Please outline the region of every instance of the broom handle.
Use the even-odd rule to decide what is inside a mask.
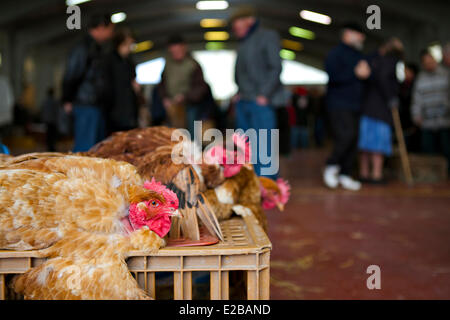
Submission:
[[[399,115],[398,108],[394,107],[395,108],[391,108],[394,122],[394,126],[399,147],[400,155],[402,166],[406,180],[408,185],[413,185],[413,179],[411,171],[410,164],[407,151],[405,144],[401,123]]]

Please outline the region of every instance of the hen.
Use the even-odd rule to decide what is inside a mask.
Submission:
[[[40,265],[15,278],[13,285],[16,292],[23,294],[26,299],[147,299],[145,292],[140,289],[128,270],[125,260],[130,249],[153,252],[165,245],[164,238],[171,226],[171,216],[178,216],[178,199],[174,193],[153,179],[144,183],[134,166],[124,162],[86,157],[70,156],[32,159],[28,156],[12,160],[0,168],[0,249],[25,250],[39,250],[40,256],[50,258]]]
[[[109,138],[101,142],[89,150],[85,155],[104,158],[126,161],[136,166],[140,175],[144,178],[154,177],[170,188],[177,194],[180,201],[180,210],[184,217],[180,225],[176,219],[170,235],[180,237],[180,228],[186,238],[187,237],[197,241],[200,237],[197,218],[197,214],[210,232],[216,235],[223,241],[223,237],[220,226],[208,202],[202,194],[206,187],[212,188],[223,182],[224,177],[220,165],[203,163],[201,148],[193,142],[179,130],[161,126],[133,130],[115,133]],[[176,164],[172,157],[175,153],[179,160]]]
[[[251,157],[251,146],[246,136],[235,134],[232,138],[236,151],[231,151],[219,146],[211,148],[207,153],[207,158],[212,158],[216,162],[223,163],[226,180],[221,185],[213,189],[209,189],[204,193],[219,220],[227,220],[233,213],[233,212],[244,217],[253,214],[266,232],[267,230],[267,220],[264,210],[271,209],[277,207],[282,211],[289,198],[290,187],[288,183],[282,179],[274,180],[263,177],[258,177],[253,170],[253,166],[249,164]]]

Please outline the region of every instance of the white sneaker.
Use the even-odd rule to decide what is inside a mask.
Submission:
[[[339,178],[339,182],[343,188],[348,190],[357,191],[361,189],[361,184],[359,181],[355,180],[349,176],[345,175],[339,175],[338,180]]]
[[[326,186],[333,189],[337,188],[339,183],[338,176],[338,175],[340,168],[338,165],[327,165],[325,169],[323,175],[323,180]]]

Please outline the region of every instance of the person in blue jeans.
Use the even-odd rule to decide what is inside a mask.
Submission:
[[[234,33],[240,41],[237,56],[235,71],[235,80],[239,89],[235,99],[236,103],[236,127],[243,130],[254,129],[258,132],[261,129],[266,129],[267,141],[267,153],[270,157],[270,163],[264,163],[259,151],[254,166],[256,174],[274,178],[278,177],[278,172],[267,174],[265,169],[271,167],[273,161],[278,162],[277,150],[271,150],[271,136],[276,126],[276,114],[273,108],[285,106],[285,97],[283,87],[280,81],[280,76],[282,68],[280,54],[280,37],[275,31],[261,27],[253,9],[248,7],[239,9],[232,14],[230,22]],[[262,136],[258,133],[258,145]],[[276,148],[280,147],[277,141]],[[254,151],[257,146],[253,146]]]
[[[75,143],[73,149],[74,152],[81,152],[89,150],[92,146],[102,140],[106,137],[106,124],[104,115],[108,93],[108,88],[106,76],[106,53],[102,45],[112,37],[114,29],[113,25],[108,14],[95,14],[90,19],[88,27],[88,33],[82,41],[76,45],[70,54],[67,63],[63,81],[63,95],[62,99],[64,108],[67,113],[73,113],[74,119],[74,133]]]
[[[9,155],[10,153],[8,148],[4,145],[0,143],[0,152],[1,154],[5,154]]]

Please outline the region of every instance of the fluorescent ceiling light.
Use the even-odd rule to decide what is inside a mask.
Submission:
[[[72,6],[87,2],[91,1],[89,0],[66,0],[66,5],[68,6]]]
[[[111,22],[114,23],[119,23],[125,20],[127,16],[126,13],[122,12],[118,12],[120,13],[116,13],[112,15],[111,16]]]
[[[208,50],[221,50],[225,48],[225,43],[221,42],[208,42],[205,44],[205,48]]]
[[[224,41],[229,39],[229,33],[224,31],[209,31],[211,32],[206,32],[204,35],[204,39],[208,41]]]
[[[328,16],[323,14],[318,13],[307,10],[302,10],[300,13],[300,17],[306,20],[318,23],[327,25],[331,24],[332,19]]]
[[[145,41],[138,43],[134,45],[133,52],[136,53],[143,52],[149,50],[153,47],[153,42],[149,40],[148,40],[146,41]]]
[[[226,21],[223,19],[202,19],[200,22],[200,26],[204,28],[216,28],[225,27],[226,25]]]
[[[290,50],[285,49],[281,49],[280,52],[280,57],[283,59],[290,60],[294,60],[296,57],[296,53]]]
[[[315,38],[315,33],[309,30],[293,26],[289,28],[289,33],[293,36],[302,38],[306,39],[311,40]]]
[[[303,49],[303,45],[300,42],[287,39],[283,39],[281,43],[282,45],[282,47],[293,50],[298,51],[302,50]]]
[[[220,1],[213,0],[209,1],[198,1],[196,4],[196,8],[199,10],[223,10],[227,9],[229,5],[227,1]]]

